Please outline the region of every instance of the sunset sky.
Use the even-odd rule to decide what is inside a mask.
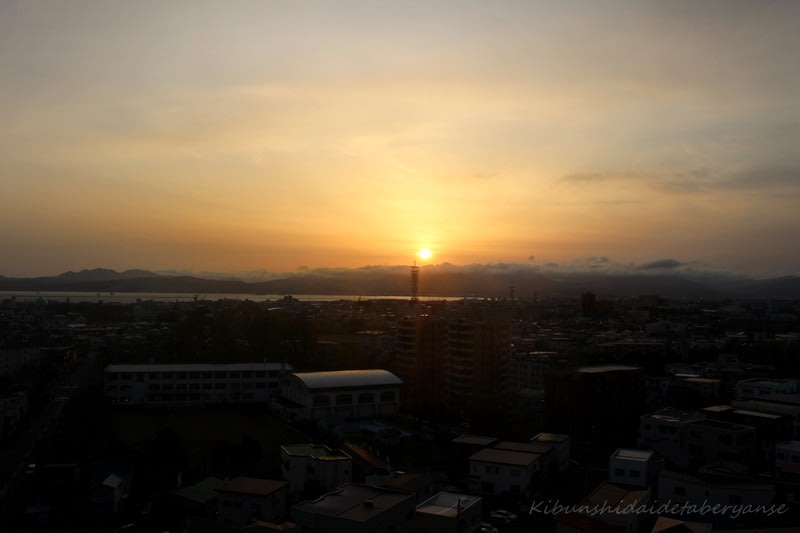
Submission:
[[[536,263],[575,267],[601,257],[616,265],[636,265],[666,259],[691,268],[765,275],[800,274],[800,2],[763,0],[353,1],[3,0],[0,4],[0,275],[12,276],[50,275],[87,268],[216,271],[293,271],[299,268],[410,264],[420,247],[433,250],[433,263]]]

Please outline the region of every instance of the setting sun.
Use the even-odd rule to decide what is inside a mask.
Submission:
[[[427,249],[420,249],[417,254],[420,259],[426,260],[431,258],[432,254],[431,250]]]

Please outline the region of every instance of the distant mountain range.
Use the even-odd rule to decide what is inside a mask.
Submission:
[[[510,295],[512,285],[516,297],[575,297],[588,290],[603,298],[630,297],[647,294],[659,295],[670,298],[728,297],[745,298],[800,299],[800,277],[795,276],[763,279],[746,278],[723,274],[688,272],[643,273],[635,272],[563,272],[542,270],[531,265],[497,264],[458,266],[443,264],[422,267],[419,279],[419,296],[505,297]],[[353,269],[318,269],[281,275],[269,280],[255,282],[238,279],[215,279],[185,275],[167,275],[145,270],[127,270],[123,272],[100,268],[66,273],[51,277],[17,278],[0,276],[0,291],[130,292],[213,294],[260,294],[396,296],[410,295],[410,274],[407,266],[376,266]]]

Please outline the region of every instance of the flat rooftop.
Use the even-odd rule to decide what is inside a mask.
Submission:
[[[388,510],[415,498],[413,494],[406,493],[370,486],[350,483],[342,485],[337,489],[313,501],[302,502],[292,507],[298,511],[311,514],[335,517],[355,522],[365,522],[379,515]]]
[[[214,371],[240,371],[281,370],[290,371],[294,369],[291,365],[283,363],[228,363],[224,364],[112,364],[107,366],[105,372],[127,373],[142,372],[140,373],[155,372],[191,372]]]
[[[422,513],[441,515],[451,517],[455,517],[463,510],[481,502],[481,498],[477,496],[450,492],[440,492],[424,502],[418,505],[416,511]]]
[[[303,444],[287,444],[281,446],[282,450],[286,451],[286,453],[293,456],[308,457],[324,460],[335,460],[352,459],[349,455],[340,450],[333,450],[325,445]]]
[[[612,457],[613,458],[644,462],[649,461],[653,456],[653,452],[650,450],[644,450],[624,448],[621,448],[616,450]]]
[[[289,485],[286,481],[282,481],[265,479],[244,477],[237,477],[223,486],[216,489],[219,492],[254,495],[259,496],[267,496]]]
[[[475,446],[489,446],[496,442],[497,438],[493,437],[477,435],[464,434],[460,436],[453,439],[452,442],[458,444],[463,444]]]
[[[597,366],[589,366],[581,367],[577,368],[577,372],[582,373],[603,373],[607,372],[630,371],[635,371],[640,370],[640,367],[635,366],[623,365],[601,365]]]
[[[569,436],[565,434],[549,433],[542,432],[538,434],[531,439],[531,442],[550,443],[563,443],[569,441]]]
[[[527,466],[541,459],[541,455],[536,453],[530,453],[510,450],[506,450],[491,448],[487,448],[477,452],[468,458],[470,461],[474,461],[508,465],[519,466]]]

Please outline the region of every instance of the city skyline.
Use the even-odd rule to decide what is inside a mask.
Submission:
[[[800,274],[800,249],[794,242],[800,218],[800,71],[795,51],[800,43],[800,4],[789,1],[583,1],[560,5],[517,1],[365,2],[105,2],[81,0],[66,4],[13,0],[0,6],[0,276],[43,276],[97,267],[202,272],[289,271],[413,263],[530,264],[563,269],[623,268],[672,271],[683,268],[766,276]],[[433,254],[424,260],[415,254],[424,248]]]

